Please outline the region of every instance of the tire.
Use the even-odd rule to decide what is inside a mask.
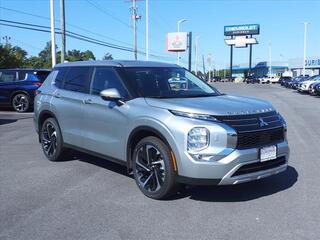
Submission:
[[[133,160],[133,171],[135,180],[137,185],[141,191],[144,195],[150,198],[159,200],[164,199],[175,193],[177,185],[175,181],[175,174],[173,165],[173,161],[170,149],[163,141],[156,137],[150,136],[142,139],[135,147],[132,160]]]
[[[65,159],[67,150],[63,147],[63,140],[60,128],[55,118],[49,118],[44,121],[44,122],[41,127],[40,132],[40,140],[44,154],[51,161],[60,161]]]
[[[28,95],[23,93],[17,93],[12,97],[11,104],[13,108],[16,112],[20,112],[21,113],[29,111],[31,108],[30,99]]]

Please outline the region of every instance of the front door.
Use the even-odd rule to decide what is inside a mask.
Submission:
[[[113,101],[104,101],[99,95],[102,90],[113,88],[117,89],[123,98],[128,98],[128,93],[115,69],[111,67],[95,67],[90,90],[90,94],[86,100],[85,98],[84,113],[84,143],[87,149],[106,156],[111,156],[119,160],[125,160],[125,143],[126,145],[125,137],[126,127],[128,124],[128,118],[127,114],[129,106],[127,104],[119,106]]]

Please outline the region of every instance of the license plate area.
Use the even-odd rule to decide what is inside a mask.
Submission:
[[[273,160],[277,158],[277,149],[276,145],[274,145],[270,146],[264,147],[260,149],[260,161],[263,162]]]

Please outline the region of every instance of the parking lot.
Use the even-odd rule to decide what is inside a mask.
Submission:
[[[229,83],[214,83],[221,92],[257,97],[269,100],[277,108],[287,121],[288,127],[288,137],[291,149],[290,166],[286,172],[267,179],[235,186],[207,186],[187,188],[167,201],[158,201],[146,198],[138,189],[133,179],[126,174],[126,169],[113,163],[83,154],[78,154],[75,160],[54,163],[47,160],[42,153],[33,125],[32,113],[20,114],[9,111],[0,111],[0,239],[110,239],[269,239],[319,239],[320,205],[319,143],[320,139],[320,97],[313,97],[297,93],[292,90],[285,89],[278,85],[241,84]]]

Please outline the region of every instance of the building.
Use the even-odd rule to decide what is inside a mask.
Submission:
[[[311,76],[320,74],[320,57],[314,56],[316,57],[311,57],[307,58],[304,64],[305,64],[305,70],[306,68],[305,74]],[[289,60],[289,67],[292,72],[293,72],[293,76],[298,76],[303,74],[303,58],[295,58]]]
[[[270,67],[268,62],[266,61],[261,61],[263,62],[259,62],[252,67],[251,71],[251,75],[253,75],[259,77],[267,76],[269,75]],[[281,75],[289,70],[288,64],[287,63],[279,62],[273,62],[275,63],[271,65],[271,72],[272,76],[281,76]],[[248,64],[241,64],[233,66],[233,72],[232,76],[235,77],[245,77],[249,75],[249,71]]]

